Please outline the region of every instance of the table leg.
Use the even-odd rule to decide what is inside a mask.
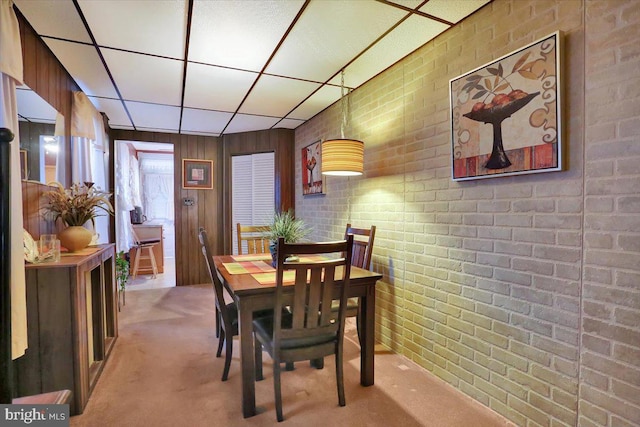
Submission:
[[[255,394],[255,366],[253,340],[253,326],[252,322],[253,314],[253,310],[250,306],[246,306],[241,300],[238,307],[239,313],[239,332],[241,356],[242,399],[242,409],[244,418],[250,417],[256,414]]]
[[[370,386],[374,384],[374,346],[375,336],[374,332],[375,326],[375,286],[369,286],[367,290],[367,295],[361,298],[360,304],[361,326],[360,336],[361,342],[361,385],[366,386]]]

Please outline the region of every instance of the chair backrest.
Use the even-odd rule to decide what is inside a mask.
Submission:
[[[350,234],[354,235],[352,265],[368,270],[371,268],[372,254],[376,228],[373,224],[370,229],[367,229],[352,227],[351,224],[347,224],[345,234],[345,238]]]
[[[198,235],[202,251],[215,293],[215,303],[223,319],[223,323],[225,326],[225,330],[231,323],[231,317],[226,307],[224,295],[224,289],[222,283],[217,275],[214,268],[212,259],[210,255],[211,253],[206,230],[200,226]]]
[[[278,252],[276,274],[276,299],[274,311],[274,348],[282,348],[283,341],[294,340],[299,348],[301,342],[324,345],[331,350],[331,343],[341,342],[344,332],[344,321],[346,313],[346,290],[349,286],[353,240],[353,235],[346,240],[335,242],[285,244],[284,237],[278,240]],[[291,283],[285,279],[285,273],[293,270],[293,299],[285,301],[284,287]],[[292,314],[291,328],[284,328],[281,321],[282,313],[285,305]],[[340,304],[337,320],[332,311],[332,302],[337,291]],[[300,257],[295,261],[285,261],[292,255]],[[336,255],[344,255],[339,258],[327,258]],[[338,280],[343,286],[337,285]]]
[[[237,223],[237,238],[238,254],[253,254],[268,253],[270,242],[266,234],[269,230],[269,226],[249,226],[245,225],[243,226],[239,223]],[[244,253],[243,246],[244,248],[243,242],[246,242],[247,251]]]

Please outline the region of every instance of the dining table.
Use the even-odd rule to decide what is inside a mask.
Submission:
[[[257,254],[255,255],[228,255],[212,257],[217,275],[235,302],[238,310],[242,392],[242,411],[245,419],[256,414],[255,391],[255,358],[253,332],[253,312],[275,307],[275,270],[271,265],[271,254]],[[370,386],[374,384],[374,344],[376,283],[383,275],[353,266],[350,271],[350,280],[347,292],[347,297],[359,297],[361,361],[360,382],[362,386]],[[336,272],[336,278],[342,278],[342,272],[340,267]],[[284,294],[288,295],[287,288],[294,289],[285,283]],[[336,283],[341,286],[342,279]]]

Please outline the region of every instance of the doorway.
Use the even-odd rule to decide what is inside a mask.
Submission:
[[[154,278],[149,260],[140,261],[139,271],[135,278],[131,277],[127,285],[127,290],[141,290],[176,286],[175,255],[174,186],[174,161],[173,144],[115,140],[115,172],[116,248],[117,252],[123,252],[130,262],[130,272],[133,268],[135,259],[138,253],[135,248],[136,238],[141,241],[158,241],[153,247],[158,273]]]

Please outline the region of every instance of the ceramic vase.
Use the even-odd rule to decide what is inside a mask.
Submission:
[[[75,252],[85,248],[88,246],[92,239],[92,233],[87,229],[81,226],[70,226],[59,233],[59,239],[62,245],[70,252]]]

